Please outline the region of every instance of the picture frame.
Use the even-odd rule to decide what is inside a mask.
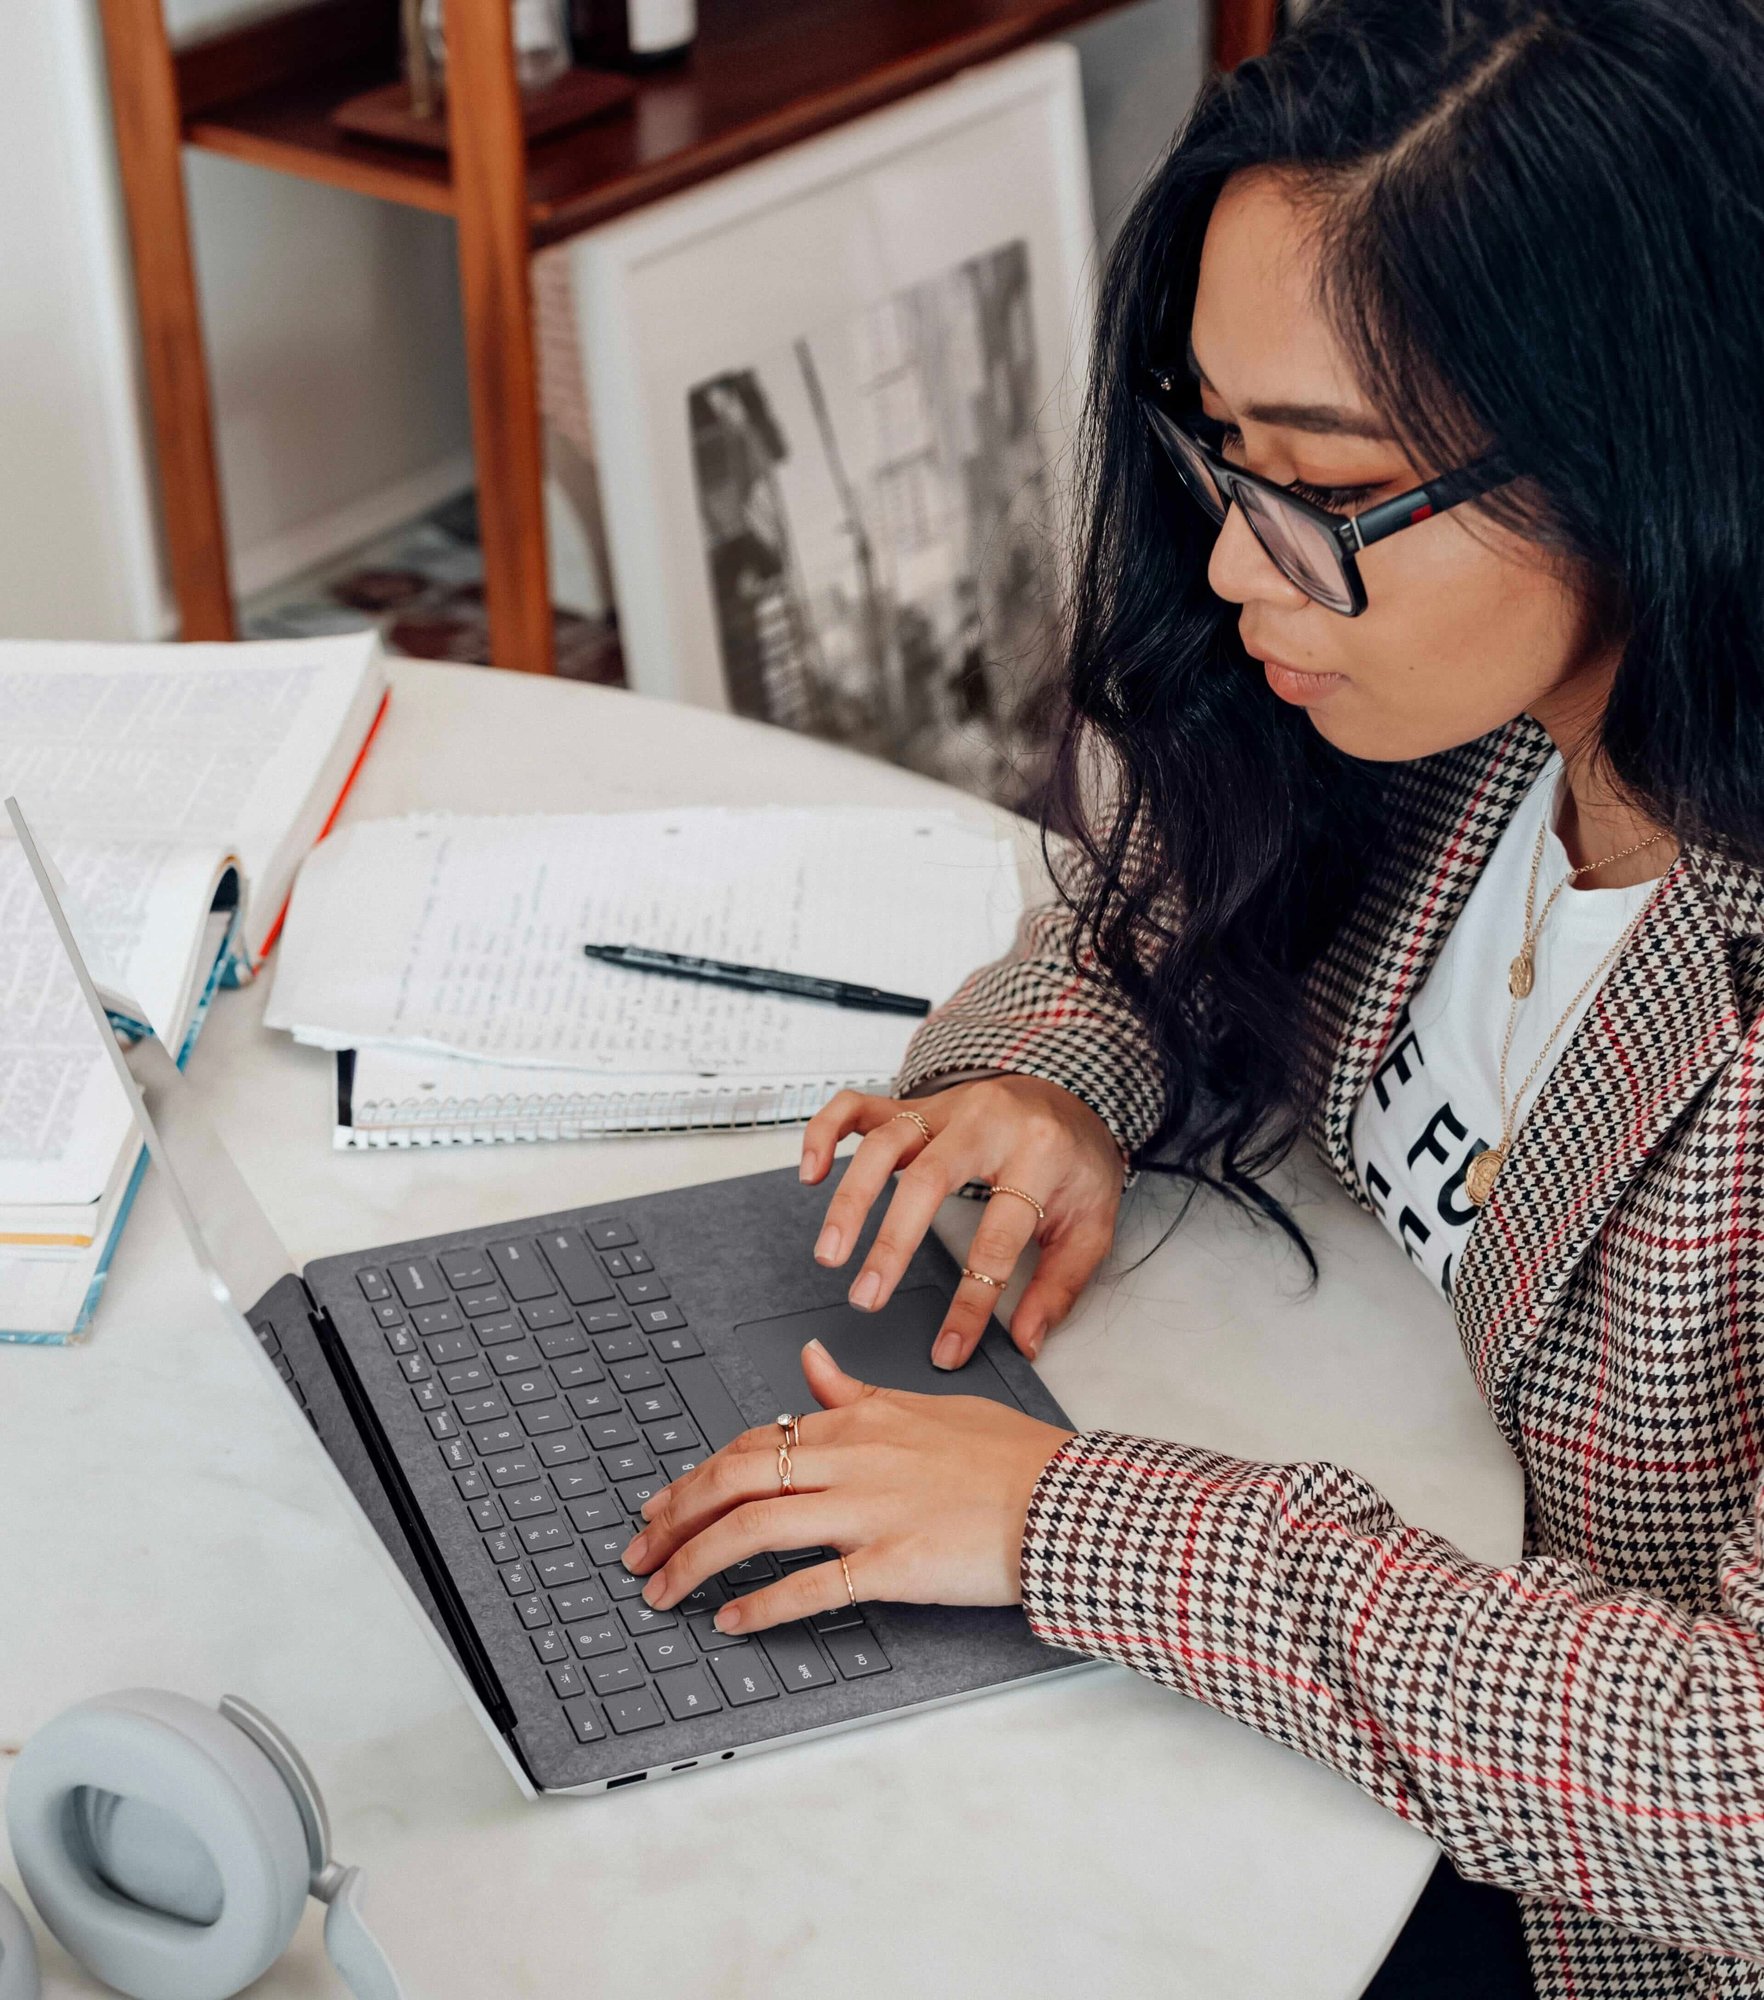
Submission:
[[[607,555],[629,685],[644,693],[739,711],[839,739],[1005,799],[1016,797],[1033,724],[1027,706],[1057,643],[1057,554],[1065,545],[1066,466],[1087,365],[1095,241],[1077,52],[1061,42],[1016,53],[561,246],[583,367]]]

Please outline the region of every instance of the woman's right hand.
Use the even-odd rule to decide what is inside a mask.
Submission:
[[[1035,1358],[1049,1329],[1063,1319],[1112,1243],[1124,1178],[1123,1153],[1099,1116],[1077,1096],[1053,1082],[1016,1074],[970,1081],[907,1101],[843,1090],[816,1114],[804,1132],[800,1176],[811,1185],[826,1177],[841,1139],[854,1132],[864,1134],[829,1204],[814,1256],[829,1268],[845,1263],[879,1194],[898,1170],[898,1181],[882,1223],[848,1294],[853,1305],[875,1311],[888,1300],[944,1198],[973,1180],[1021,1189],[1042,1206],[1045,1222],[1029,1202],[1001,1192],[990,1199],[966,1258],[970,1268],[1004,1281],[1031,1239],[1041,1244],[1041,1259],[1010,1320],[1011,1339],[1028,1358]],[[974,1279],[961,1280],[931,1351],[934,1364],[953,1369],[967,1360],[985,1327],[999,1293]],[[906,1108],[925,1121],[932,1138],[901,1114]]]

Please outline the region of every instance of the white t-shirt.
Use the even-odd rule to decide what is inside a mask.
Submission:
[[[1526,886],[1540,823],[1549,822],[1535,895],[1537,909],[1572,865],[1555,829],[1562,760],[1553,756],[1505,829],[1425,981],[1404,1010],[1352,1119],[1351,1146],[1356,1173],[1386,1226],[1414,1261],[1450,1298],[1454,1268],[1477,1209],[1464,1190],[1464,1174],[1475,1155],[1496,1143],[1500,1132],[1499,1063],[1510,998],[1507,972],[1523,941]],[[1507,1068],[1510,1103],[1558,1021],[1543,1068],[1514,1106],[1515,1124],[1522,1123],[1598,991],[1595,985],[1565,1022],[1562,1011],[1658,886],[1652,879],[1624,888],[1564,888],[1557,897],[1534,948],[1535,987],[1519,1005]]]

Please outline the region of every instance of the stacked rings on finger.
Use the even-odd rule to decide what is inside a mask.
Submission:
[[[1009,1195],[1029,1204],[1036,1212],[1039,1223],[1046,1224],[1046,1211],[1038,1200],[1027,1192],[1010,1184],[993,1183],[990,1191],[994,1195]]]
[[[925,1141],[929,1143],[934,1137],[932,1130],[927,1121],[919,1113],[904,1109],[894,1114],[887,1122],[909,1121],[918,1127]]]
[[[791,1450],[800,1447],[799,1420],[794,1414],[784,1413],[776,1420],[785,1434],[777,1449],[777,1466],[781,1493],[794,1493]]]

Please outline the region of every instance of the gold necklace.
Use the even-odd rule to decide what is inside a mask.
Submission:
[[[1670,868],[1555,1022],[1514,1097],[1512,1116],[1508,1110],[1507,1067],[1520,1001],[1532,988],[1528,977],[1523,991],[1510,981],[1512,991],[1499,1063],[1500,1133],[1496,1145],[1476,1156],[1465,1173],[1465,1191],[1478,1209],[1489,1202],[1497,1178],[1511,1150],[1519,1122],[1518,1109],[1562,1029],[1630,941],[1670,875]],[[1534,885],[1537,859],[1541,857],[1543,838],[1541,832],[1533,869]],[[1521,960],[1514,960],[1515,973]]]
[[[1610,854],[1595,862],[1571,869],[1553,888],[1534,924],[1532,916],[1536,885],[1549,827],[1549,816],[1547,812],[1534,849],[1527,891],[1523,938],[1520,951],[1511,962],[1509,970],[1509,991],[1517,999],[1528,997],[1535,983],[1535,945],[1556,898],[1568,885],[1617,861],[1644,851],[1669,837],[1663,829],[1645,840]]]

